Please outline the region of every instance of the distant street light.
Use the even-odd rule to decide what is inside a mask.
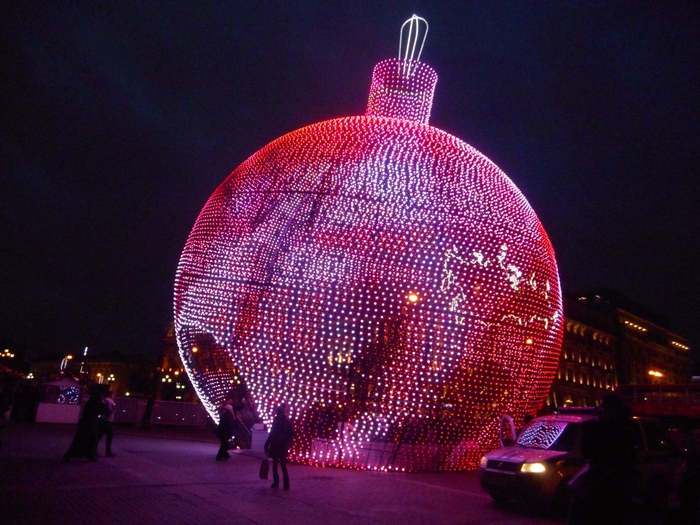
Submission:
[[[73,359],[73,356],[71,355],[66,355],[61,362],[60,369],[61,370],[65,370],[66,366],[67,368],[68,361]]]

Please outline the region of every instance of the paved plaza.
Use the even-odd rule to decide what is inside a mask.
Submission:
[[[218,445],[211,431],[156,428],[149,432],[131,427],[117,427],[113,448],[117,457],[100,459],[95,463],[75,458],[69,464],[61,463],[61,456],[67,450],[75,429],[72,425],[12,424],[2,430],[3,447],[0,451],[0,521],[3,525],[127,524],[258,524],[281,525],[289,524],[428,525],[494,525],[561,524],[562,520],[498,507],[481,491],[475,472],[407,474],[371,472],[290,464],[291,491],[270,489],[270,482],[258,478],[259,457],[250,451],[237,451],[228,462],[216,462],[214,458]],[[99,451],[104,454],[104,442]],[[639,523],[654,523],[645,519]]]

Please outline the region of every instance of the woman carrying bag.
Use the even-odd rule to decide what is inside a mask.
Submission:
[[[272,458],[273,476],[273,483],[270,488],[278,488],[279,484],[278,464],[280,465],[283,476],[283,490],[289,490],[289,478],[286,463],[286,457],[293,441],[294,433],[293,427],[291,422],[286,415],[286,405],[283,404],[276,409],[276,414],[274,418],[270,434],[264,445],[264,450],[268,457]]]

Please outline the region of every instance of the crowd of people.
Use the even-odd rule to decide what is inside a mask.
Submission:
[[[67,451],[61,459],[67,463],[74,458],[85,458],[90,461],[97,461],[99,443],[105,436],[105,457],[115,457],[112,447],[114,432],[114,418],[116,411],[116,404],[113,391],[108,391],[102,395],[93,391],[81,412],[75,434]],[[286,404],[281,404],[276,410],[269,436],[264,445],[265,454],[272,460],[273,481],[272,488],[279,488],[279,469],[282,473],[282,486],[285,491],[290,489],[289,475],[286,460],[294,438],[294,429],[292,423],[288,417]],[[228,396],[219,408],[219,422],[216,433],[220,443],[216,456],[216,461],[223,461],[230,458],[230,442],[237,424],[236,409],[240,410],[244,401],[236,403],[233,396]]]
[[[608,394],[601,400],[599,418],[585,422],[582,428],[581,451],[587,466],[569,485],[573,496],[569,514],[569,525],[597,524],[624,525],[629,523],[636,472],[636,457],[634,432],[630,423],[630,411],[619,396]],[[112,444],[114,433],[113,424],[116,407],[113,392],[109,391],[103,395],[93,394],[84,406],[75,435],[62,461],[69,462],[72,458],[83,457],[91,461],[97,461],[99,441],[105,436],[105,457],[113,457]],[[264,446],[265,455],[272,460],[273,488],[280,487],[279,469],[282,473],[282,488],[288,491],[290,487],[289,473],[286,460],[294,440],[294,427],[288,416],[286,404],[276,407],[271,429]],[[215,459],[221,462],[230,458],[230,442],[237,424],[237,413],[244,402],[236,402],[231,395],[219,406],[219,422],[216,433],[220,443]],[[683,507],[695,509],[693,516],[697,518],[697,505],[695,501],[700,480],[692,484],[691,504]]]

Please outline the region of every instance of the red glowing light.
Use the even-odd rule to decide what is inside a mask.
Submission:
[[[483,451],[495,446],[501,414],[508,412],[517,421],[538,410],[556,372],[562,335],[561,296],[554,253],[543,227],[521,193],[499,168],[468,144],[427,124],[437,76],[431,68],[408,59],[381,62],[375,69],[367,115],[326,121],[294,131],[265,146],[237,168],[210,197],[196,222],[183,251],[177,273],[175,293],[176,331],[183,363],[200,397],[213,417],[235,378],[241,377],[257,413],[268,425],[275,406],[285,401],[298,433],[291,455],[297,460],[315,464],[398,471],[453,470],[475,467]]]

